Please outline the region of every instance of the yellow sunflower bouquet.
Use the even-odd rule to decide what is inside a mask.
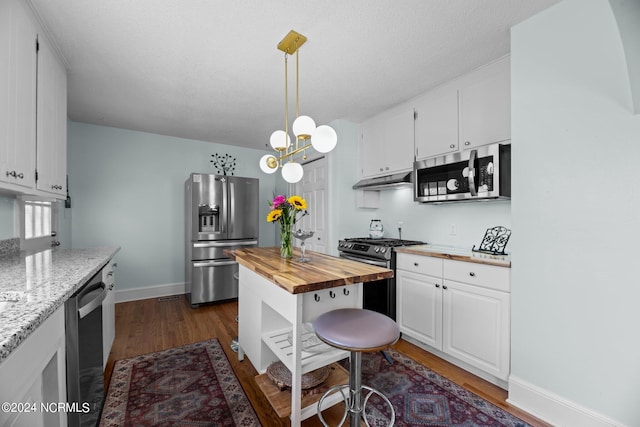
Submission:
[[[294,226],[297,220],[308,214],[307,207],[307,202],[302,197],[295,195],[287,198],[283,195],[277,195],[269,204],[272,210],[267,214],[267,222],[279,222],[281,234],[281,258],[292,258],[292,234]]]

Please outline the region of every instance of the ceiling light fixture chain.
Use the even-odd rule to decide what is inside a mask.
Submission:
[[[278,49],[285,52],[285,129],[273,132],[270,138],[271,147],[278,152],[278,158],[270,154],[264,155],[260,160],[259,164],[262,171],[266,173],[274,173],[280,166],[283,178],[290,183],[299,182],[303,175],[303,168],[293,157],[302,151],[302,160],[307,160],[306,150],[312,147],[320,153],[328,153],[337,145],[337,135],[334,129],[326,125],[317,126],[312,118],[304,115],[300,116],[299,107],[299,48],[307,41],[306,37],[292,30],[287,35],[278,45]],[[289,132],[288,55],[296,53],[295,102],[296,116],[291,129],[295,137],[295,146],[292,146]],[[285,159],[290,159],[287,163],[283,165]]]

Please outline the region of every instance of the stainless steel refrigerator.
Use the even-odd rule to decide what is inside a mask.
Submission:
[[[254,178],[192,173],[185,183],[186,290],[191,306],[195,308],[202,303],[231,299],[238,297],[238,266],[236,262],[224,254],[225,250],[243,247],[255,247],[258,243],[259,180]]]

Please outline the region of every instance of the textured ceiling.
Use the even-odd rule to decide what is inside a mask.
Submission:
[[[264,149],[272,131],[284,126],[284,54],[275,48],[277,44],[292,28],[308,37],[308,41],[300,50],[300,113],[310,115],[321,125],[340,118],[358,122],[422,93],[439,84],[509,53],[509,27],[554,4],[556,0],[241,0],[30,0],[64,57],[68,71],[68,109],[70,120],[180,137]],[[293,94],[294,61],[290,60],[290,90]]]

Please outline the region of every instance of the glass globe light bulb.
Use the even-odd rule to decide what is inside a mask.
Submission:
[[[270,143],[273,149],[277,151],[282,151],[286,150],[289,146],[291,141],[289,135],[285,131],[281,130],[277,130],[272,133],[270,139]]]
[[[261,170],[265,173],[270,174],[274,173],[277,169],[278,165],[277,159],[273,155],[267,154],[260,159],[259,164]]]
[[[282,171],[282,175],[283,179],[289,183],[297,183],[302,179],[303,175],[303,167],[299,163],[293,162],[288,162],[283,166]]]
[[[326,125],[322,125],[317,127],[315,131],[312,135],[311,140],[312,145],[315,150],[321,153],[325,153],[329,152],[334,149],[337,143],[337,134],[334,129]]]
[[[302,135],[303,139],[308,139],[313,133],[316,128],[316,124],[312,118],[308,116],[299,116],[294,120],[292,127],[293,132],[296,137],[301,137]]]

